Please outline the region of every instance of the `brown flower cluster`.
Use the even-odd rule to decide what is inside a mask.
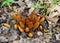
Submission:
[[[18,23],[18,25],[16,25],[18,28],[20,32],[30,32],[30,30],[36,31],[35,30],[39,27],[40,27],[40,30],[42,30],[42,26],[39,26],[43,21],[44,23],[45,18],[43,16],[42,19],[39,15],[35,16],[34,13],[34,11],[30,12],[32,13],[26,18],[20,16],[22,15],[19,13],[15,14],[17,13],[13,14],[12,15],[13,19],[17,21]],[[33,34],[31,33],[28,34],[29,37],[33,37]]]

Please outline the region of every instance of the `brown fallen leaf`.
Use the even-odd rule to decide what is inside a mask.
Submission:
[[[50,18],[49,16],[45,16],[46,20],[51,21],[49,22],[56,23],[57,22],[59,18],[58,17]]]

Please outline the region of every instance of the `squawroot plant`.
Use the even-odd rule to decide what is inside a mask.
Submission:
[[[43,15],[42,19],[39,15],[37,16],[35,16],[35,12],[33,10],[31,13],[27,18],[23,17],[21,19],[21,15],[20,12],[12,14],[13,21],[14,20],[18,23],[13,25],[13,26],[16,30],[17,28],[22,34],[23,32],[28,33],[27,35],[29,38],[33,38],[34,36],[34,34],[30,31],[32,30],[34,32],[38,29],[41,31],[44,31],[44,33],[47,32],[46,29],[43,30],[43,26],[40,24],[45,21],[45,17]],[[7,23],[5,23],[2,25],[8,28],[11,28],[11,25]]]

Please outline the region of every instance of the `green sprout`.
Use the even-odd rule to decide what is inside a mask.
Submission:
[[[51,31],[45,34],[51,35],[55,33]]]
[[[19,0],[21,4],[23,1],[23,0]]]
[[[6,0],[2,2],[1,6],[7,5],[9,8],[11,6],[14,1],[15,0]]]
[[[46,7],[41,5],[37,2],[36,4],[32,4],[32,7],[38,9],[44,8]]]
[[[45,3],[41,4],[38,2],[36,4],[32,4],[32,7],[36,9],[41,9],[44,8],[42,9],[47,10],[47,7]],[[49,12],[47,11],[45,13],[47,16]]]
[[[45,14],[48,15],[50,8],[48,8],[46,4],[48,4],[43,1],[43,2],[42,6],[39,2],[38,0],[36,4],[32,4],[32,7],[36,9],[41,9],[42,7],[45,11],[46,10]],[[55,6],[58,2],[58,0],[53,0],[51,4],[51,5]]]
[[[58,2],[58,0],[53,0],[51,4],[54,5],[56,5]]]

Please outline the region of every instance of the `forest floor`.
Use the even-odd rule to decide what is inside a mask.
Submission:
[[[49,9],[47,8],[47,9],[41,8],[40,8],[39,4],[40,2],[40,4],[43,3],[42,0],[39,0],[39,3],[38,3],[37,4],[37,0],[25,0],[19,1],[21,0],[15,0],[15,1],[12,5],[10,9],[9,8],[8,6],[0,7],[0,43],[60,43],[60,3],[58,2],[59,3],[52,7],[53,6],[50,6],[50,4],[51,0],[45,1],[50,3],[47,3],[45,7],[46,7],[46,6],[51,8]],[[45,13],[47,10],[48,9],[49,13],[46,15],[46,13]],[[36,6],[33,5],[34,3],[35,5]]]

